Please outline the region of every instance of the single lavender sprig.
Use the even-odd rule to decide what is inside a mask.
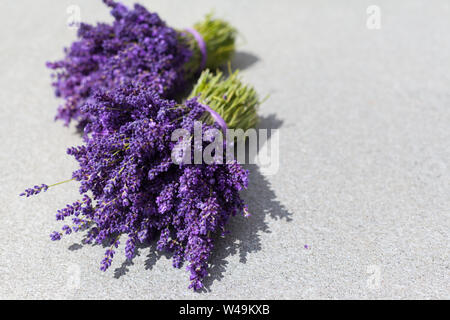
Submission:
[[[27,189],[22,193],[18,196],[24,196],[29,197],[33,195],[36,195],[42,192],[42,191],[45,192],[50,188],[55,186],[69,182],[74,180],[75,179],[72,179],[68,180],[60,182],[50,185],[43,184],[39,185],[35,185],[33,188],[29,188]]]
[[[41,184],[40,186],[36,185],[32,188],[30,188],[26,189],[23,193],[20,194],[20,196],[24,196],[29,197],[33,195],[37,195],[38,194],[42,191],[44,191],[44,192],[48,190],[49,186],[45,184]]]

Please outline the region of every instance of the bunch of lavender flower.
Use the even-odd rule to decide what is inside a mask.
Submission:
[[[65,50],[65,58],[60,61],[48,63],[48,67],[55,70],[53,84],[56,96],[64,98],[64,104],[59,107],[56,118],[64,121],[67,126],[72,119],[78,121],[78,128],[83,129],[92,119],[92,115],[84,113],[81,107],[87,102],[94,101],[93,95],[97,90],[110,89],[131,81],[139,81],[164,97],[171,98],[182,90],[187,82],[198,72],[207,67],[213,69],[229,60],[234,52],[236,30],[226,22],[207,15],[205,20],[186,30],[178,31],[167,26],[156,13],[151,13],[143,6],[136,4],[132,10],[112,0],[102,0],[105,4],[112,8],[111,13],[114,18],[113,24],[100,23],[96,25],[81,24],[78,33],[79,39]]]
[[[63,226],[61,231],[51,233],[51,240],[59,240],[63,235],[82,230],[88,231],[84,240],[87,244],[93,242],[109,246],[101,263],[101,270],[106,270],[111,264],[116,249],[126,236],[125,253],[127,258],[132,260],[137,243],[152,240],[157,240],[157,250],[173,252],[173,266],[179,268],[185,261],[190,274],[190,287],[197,291],[203,287],[202,280],[208,273],[208,260],[214,247],[214,237],[218,234],[225,235],[227,221],[239,212],[248,217],[248,211],[238,192],[248,186],[248,172],[235,161],[227,161],[225,155],[220,155],[211,163],[194,164],[195,151],[201,151],[217,137],[212,137],[187,146],[191,151],[188,161],[177,162],[173,160],[179,140],[172,141],[174,130],[183,129],[192,137],[199,120],[204,120],[201,130],[204,136],[211,128],[222,129],[219,124],[231,109],[254,117],[259,102],[255,91],[250,87],[243,85],[236,73],[225,79],[221,73],[214,76],[206,70],[193,91],[198,94],[181,104],[162,98],[157,92],[138,83],[130,83],[97,93],[86,107],[96,118],[92,133],[84,136],[84,145],[68,149],[68,153],[77,159],[80,168],[73,173],[73,179],[80,182],[81,199],[58,211],[57,220],[72,220],[72,224]],[[42,185],[28,190],[23,194],[28,196],[47,190],[48,186]]]

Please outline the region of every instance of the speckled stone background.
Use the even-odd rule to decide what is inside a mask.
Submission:
[[[262,95],[270,94],[270,99],[261,107],[262,127],[280,129],[280,166],[278,174],[264,176],[257,167],[251,166],[252,181],[244,195],[254,216],[248,221],[238,217],[230,225],[231,237],[219,240],[212,264],[206,292],[194,293],[187,290],[188,276],[184,269],[173,270],[169,256],[155,255],[153,246],[143,246],[132,263],[126,263],[123,254],[119,254],[108,272],[101,272],[98,265],[104,250],[101,246],[80,246],[80,236],[72,236],[58,243],[49,241],[49,233],[60,226],[54,219],[55,211],[78,197],[77,183],[63,185],[35,198],[24,199],[17,196],[22,190],[37,183],[52,183],[66,179],[76,166],[64,150],[82,141],[73,128],[68,129],[52,121],[58,103],[50,87],[49,72],[44,66],[45,61],[61,58],[63,47],[75,39],[75,30],[67,27],[69,5],[79,5],[83,22],[110,21],[108,11],[99,0],[1,0],[0,5],[0,124],[1,143],[0,164],[0,298],[127,299],[189,299],[430,298],[449,298],[450,161],[450,5],[448,1],[329,0],[231,1],[141,0],[150,10],[157,11],[172,26],[182,28],[191,25],[211,9],[237,26],[243,35],[233,66],[242,68],[245,79],[255,85]],[[367,29],[368,5],[377,5],[381,10],[381,29]]]

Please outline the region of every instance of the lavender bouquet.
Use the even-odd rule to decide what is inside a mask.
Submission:
[[[215,69],[230,59],[234,51],[236,30],[226,22],[207,15],[204,21],[197,23],[194,27],[179,31],[167,26],[156,13],[151,13],[144,7],[138,4],[131,10],[121,4],[111,0],[102,0],[110,8],[115,21],[111,24],[101,23],[95,25],[81,24],[78,33],[78,40],[65,50],[65,58],[60,61],[47,63],[48,67],[56,71],[52,74],[56,96],[64,98],[64,104],[59,107],[56,118],[64,121],[67,126],[74,119],[79,129],[85,129],[86,124],[92,121],[91,117],[83,112],[82,106],[95,100],[93,96],[99,89],[110,89],[126,83],[131,80],[141,82],[163,97],[172,98],[183,89],[188,81],[205,68]]]
[[[72,179],[80,182],[81,199],[58,211],[55,219],[63,221],[71,219],[73,224],[63,226],[61,231],[51,233],[51,240],[59,240],[63,236],[82,230],[86,231],[83,242],[103,244],[108,247],[101,262],[101,270],[105,271],[111,265],[115,252],[121,241],[125,241],[125,256],[132,260],[137,244],[152,240],[157,241],[157,250],[173,252],[173,266],[179,268],[185,261],[190,275],[190,287],[197,291],[203,287],[202,281],[208,273],[208,260],[214,247],[214,237],[226,234],[226,224],[231,217],[239,213],[249,216],[248,209],[238,193],[248,185],[248,171],[235,161],[229,161],[216,149],[211,153],[214,160],[210,163],[196,162],[195,153],[204,150],[213,142],[225,146],[230,143],[207,133],[214,129],[220,132],[228,127],[245,129],[255,124],[257,117],[258,97],[254,89],[242,83],[237,72],[226,78],[220,73],[214,75],[205,70],[190,96],[183,104],[162,98],[158,92],[140,83],[132,82],[107,90],[100,90],[83,109],[94,119],[91,133],[85,136],[83,145],[67,150],[79,162],[79,169],[74,172]],[[46,190],[53,186],[41,185],[27,190],[22,195],[29,196]],[[175,131],[180,129],[187,133],[187,139],[180,145],[180,139],[173,139]],[[200,130],[204,138],[198,141],[194,138],[196,130]],[[183,151],[183,161],[176,161],[179,150]]]

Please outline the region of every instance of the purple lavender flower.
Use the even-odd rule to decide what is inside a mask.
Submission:
[[[112,249],[107,249],[105,253],[105,256],[101,263],[101,269],[102,271],[106,271],[111,265],[113,257],[114,257],[115,251]]]
[[[54,231],[51,235],[50,233],[50,237],[52,241],[57,241],[61,239],[61,233],[56,231]]]
[[[49,68],[59,71],[55,74],[56,80],[53,84],[56,95],[62,97],[66,100],[64,105],[60,107],[56,118],[64,120],[67,125],[72,119],[79,120],[79,127],[84,127],[90,120],[91,116],[81,111],[81,107],[86,103],[92,101],[92,95],[99,89],[108,89],[130,80],[141,81],[160,94],[173,94],[173,89],[181,83],[183,78],[183,66],[188,60],[191,53],[177,40],[178,34],[174,29],[167,27],[157,14],[148,12],[143,6],[136,4],[133,10],[129,10],[121,4],[111,1],[103,1],[112,8],[111,13],[115,19],[112,25],[100,23],[95,26],[81,24],[78,33],[79,40],[73,43],[70,48],[66,50],[66,58],[60,61],[47,64]]]
[[[82,107],[86,104],[95,101],[94,94],[99,90],[110,90],[129,81],[138,82],[165,97],[172,97],[183,89],[187,81],[197,73],[204,57],[201,56],[199,45],[195,37],[187,32],[179,32],[167,26],[156,13],[151,13],[138,3],[131,10],[121,4],[110,0],[102,0],[110,9],[114,20],[112,24],[100,23],[96,25],[81,24],[78,33],[78,40],[65,50],[65,58],[59,61],[46,63],[49,68],[55,70],[53,84],[56,96],[64,99],[64,104],[59,107],[56,118],[64,121],[67,126],[72,120],[77,120],[79,129],[83,129],[95,116]],[[234,50],[235,30],[225,22],[207,17],[206,21],[196,26],[205,39],[208,58],[206,67],[215,68],[229,59]],[[109,104],[105,100],[105,107]]]
[[[136,244],[151,239],[157,240],[157,249],[173,252],[173,267],[179,267],[186,261],[191,281],[190,288],[197,290],[202,289],[202,279],[207,276],[208,260],[214,247],[213,240],[214,234],[223,232],[230,217],[244,210],[245,206],[239,195],[239,191],[247,187],[248,173],[238,163],[202,165],[175,164],[170,160],[174,145],[171,141],[171,132],[182,127],[193,133],[194,127],[193,122],[200,119],[205,111],[196,98],[188,100],[182,108],[174,101],[164,100],[152,90],[139,85],[128,84],[107,92],[95,95],[95,100],[87,106],[92,114],[96,114],[99,121],[90,123],[93,133],[85,138],[85,145],[67,150],[79,162],[79,169],[73,173],[73,178],[81,182],[80,192],[85,195],[82,201],[78,201],[57,212],[57,219],[62,220],[72,216],[75,226],[71,229],[64,225],[62,232],[68,234],[79,229],[81,223],[91,226],[86,241],[100,243],[116,239],[113,246],[117,246],[121,235],[127,235],[125,254],[129,260],[133,257]],[[107,270],[112,262],[115,251],[109,248],[101,262],[101,270]],[[210,129],[216,125],[204,125],[202,131]],[[60,238],[62,234],[54,233],[52,239]],[[93,194],[93,202],[85,193]],[[100,134],[106,130],[109,134]]]
[[[67,205],[56,213],[56,220],[72,220],[72,226],[64,225],[61,232],[52,232],[51,240],[59,240],[62,236],[81,231],[87,231],[83,243],[110,244],[99,266],[104,272],[111,266],[113,258],[122,238],[126,237],[125,256],[132,260],[137,244],[154,239],[157,251],[170,251],[173,255],[173,267],[180,268],[184,262],[190,274],[190,288],[200,291],[203,287],[203,280],[208,274],[208,261],[214,248],[214,239],[217,234],[225,235],[227,222],[238,213],[249,216],[248,210],[238,192],[248,187],[248,172],[236,162],[228,162],[224,159],[218,159],[212,164],[194,164],[195,151],[204,149],[210,141],[200,141],[191,145],[191,162],[173,163],[171,156],[177,144],[172,141],[172,133],[181,128],[191,135],[197,130],[194,122],[207,119],[201,128],[203,137],[211,129],[222,129],[221,125],[210,121],[208,108],[225,111],[234,124],[249,124],[255,121],[258,100],[254,89],[243,85],[235,74],[225,81],[220,73],[214,77],[208,72],[204,72],[194,92],[200,93],[182,104],[162,98],[151,86],[145,86],[142,82],[130,81],[109,89],[98,90],[81,109],[93,117],[86,127],[90,133],[85,135],[83,145],[67,149],[67,153],[75,158],[79,166],[72,174],[72,179],[80,182],[80,192],[82,199]],[[233,98],[227,102],[212,97],[219,97],[233,89]],[[48,186],[42,185],[26,191],[30,194],[34,194]],[[211,96],[204,96],[199,88],[205,88]],[[244,116],[236,122],[234,111]],[[209,104],[207,109],[201,102],[207,100]]]
[[[26,189],[23,193],[20,194],[20,196],[24,196],[29,197],[33,195],[36,195],[43,191],[45,192],[48,190],[49,186],[45,184],[41,184],[40,186],[36,185],[32,188],[30,188]]]

